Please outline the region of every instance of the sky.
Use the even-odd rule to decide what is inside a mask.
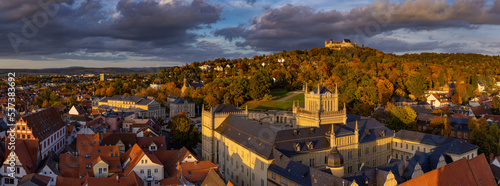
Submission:
[[[325,40],[339,41],[349,39],[361,45],[396,54],[429,52],[460,53],[477,53],[489,55],[500,55],[500,0],[416,0],[398,1],[362,0],[358,1],[344,0],[239,0],[235,1],[227,0],[0,0],[0,69],[24,69],[55,68],[79,66],[86,67],[158,67],[182,65],[196,61],[205,61],[223,57],[233,59],[297,49],[309,49],[313,47],[324,47]]]

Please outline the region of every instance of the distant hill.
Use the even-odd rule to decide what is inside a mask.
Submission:
[[[36,69],[0,69],[0,76],[5,75],[10,72],[16,72],[17,74],[28,75],[48,75],[52,74],[59,75],[65,75],[88,74],[99,74],[103,73],[110,74],[130,74],[134,73],[141,74],[148,74],[155,73],[163,69],[168,69],[172,67],[161,67],[139,68],[90,68],[82,67],[74,66],[76,67],[58,68]]]

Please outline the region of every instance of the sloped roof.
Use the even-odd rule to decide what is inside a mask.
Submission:
[[[184,176],[188,181],[193,182],[200,182],[204,180],[209,172],[209,171],[213,169],[218,170],[218,166],[215,164],[209,161],[201,161],[197,162],[188,162],[182,163],[180,164],[182,172],[182,176]],[[176,176],[177,173],[172,174]]]
[[[272,152],[276,135],[277,133],[276,129],[270,127],[266,125],[262,125],[257,122],[243,119],[235,115],[229,115],[216,130],[217,132],[231,140],[245,147],[251,151],[262,157],[266,159],[272,159]]]
[[[153,137],[137,137],[137,144],[146,151],[149,152],[149,146],[153,143],[155,143],[157,147],[157,151],[163,150],[167,150],[165,136],[155,136]]]
[[[133,171],[132,169],[136,166],[141,158],[146,155],[152,162],[157,164],[162,165],[160,160],[153,154],[146,154],[136,143],[135,145],[122,155],[120,159],[123,165],[126,161],[130,160],[128,164],[124,167],[123,173],[126,177],[127,176]]]
[[[224,181],[221,177],[221,175],[215,170],[217,169],[211,168],[208,173],[204,180],[201,184],[202,186],[209,185],[217,185],[221,186],[222,185],[226,185]]]
[[[27,174],[29,174],[35,172],[36,168],[38,155],[39,151],[39,140],[33,139],[16,139],[15,144],[16,142],[14,151],[19,160]],[[5,154],[9,154],[12,152],[7,147],[6,150]],[[8,145],[7,142],[6,145]]]
[[[331,173],[327,173],[291,160],[287,156],[283,154],[274,148],[273,153],[275,158],[273,162],[269,167],[268,170],[286,178],[298,184],[303,185],[343,185],[341,184],[350,185],[351,181],[346,180],[332,175]]]
[[[100,143],[102,145],[116,145],[120,139],[125,146],[125,150],[128,150],[132,145],[136,143],[136,134],[134,133],[101,133],[101,137],[102,139]]]
[[[230,104],[220,104],[216,106],[212,109],[214,113],[219,113],[236,112],[241,112],[241,110],[237,109],[237,108]]]
[[[58,156],[53,153],[55,152],[50,151],[45,159],[42,160],[37,167],[37,170],[34,172],[38,173],[46,166],[47,166],[55,173],[53,174],[60,175],[59,169],[57,168],[58,164],[57,166],[59,160]]]
[[[480,155],[470,160],[464,158],[456,161],[440,168],[433,170],[413,179],[407,181],[401,184],[402,186],[413,185],[478,185],[496,185],[493,175],[486,161],[484,155]],[[476,164],[478,165],[471,165]]]
[[[27,186],[32,186],[36,185],[41,186],[47,186],[51,179],[51,177],[46,176],[38,174],[33,173],[23,176],[20,181],[19,179],[18,185],[22,186],[26,185]]]
[[[21,119],[26,122],[28,127],[32,130],[34,137],[41,141],[42,141],[48,137],[53,134],[66,125],[61,116],[58,112],[54,107],[51,107],[46,109],[26,116],[22,116]]]
[[[320,84],[313,90],[314,94],[318,94],[318,90],[319,90],[319,94],[324,94],[328,93],[333,94],[333,92],[331,91],[322,84]]]
[[[497,184],[496,182],[492,171],[484,154],[480,154],[480,155],[474,158],[469,160],[469,165],[471,169],[474,174],[474,176],[478,185],[493,185]]]
[[[189,104],[194,103],[190,101],[185,99],[183,99],[181,98],[176,100],[170,103],[175,104],[183,104],[187,102]]]
[[[470,108],[474,114],[474,115],[478,116],[482,115],[487,114],[487,112],[484,108],[483,106],[478,106],[476,107],[470,107]]]
[[[464,140],[453,138],[430,134],[418,132],[405,130],[401,130],[396,133],[394,137],[400,139],[422,143],[431,145],[436,146],[435,150],[439,150],[456,154],[461,154],[478,148],[478,146],[465,142]]]

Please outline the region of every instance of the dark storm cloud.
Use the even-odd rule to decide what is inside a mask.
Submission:
[[[153,53],[161,57],[169,57],[174,51],[176,55],[184,55],[187,59],[194,58],[187,52],[208,53],[213,53],[215,48],[196,49],[196,44],[201,35],[191,32],[206,27],[221,20],[222,8],[216,5],[210,5],[200,0],[194,0],[190,3],[175,1],[164,3],[151,0],[136,1],[128,0],[120,0],[115,7],[104,7],[101,1],[95,0],[85,0],[78,4],[70,1],[58,0],[6,0],[0,2],[0,52],[3,56],[22,55],[51,55],[55,57],[85,58],[91,56],[84,54],[128,52],[132,56],[142,56]],[[38,2],[53,2],[47,7],[57,13],[52,17]],[[18,44],[18,53],[16,54],[12,45],[12,37]],[[123,58],[123,56],[110,55],[110,60]],[[36,32],[26,32],[28,27],[34,27]],[[83,52],[81,56],[67,54]],[[97,58],[106,59],[105,54]],[[175,50],[171,48],[182,48],[182,50]],[[221,52],[218,48],[216,52]],[[35,24],[40,22],[44,24]]]
[[[418,0],[396,3],[377,1],[370,5],[353,9],[348,12],[340,12],[335,10],[327,11],[319,11],[311,7],[287,5],[279,8],[269,9],[259,17],[250,21],[251,27],[238,26],[220,29],[213,32],[217,36],[221,36],[230,41],[236,38],[243,38],[243,42],[237,42],[236,45],[242,47],[249,46],[257,50],[272,51],[278,51],[284,49],[308,48],[320,45],[317,41],[323,41],[332,37],[337,41],[346,37],[363,40],[399,29],[406,29],[410,31],[432,30],[442,28],[460,28],[473,29],[483,24],[500,25],[500,0],[496,1],[493,7],[487,7],[484,1],[466,0],[458,0],[450,4],[443,0]]]

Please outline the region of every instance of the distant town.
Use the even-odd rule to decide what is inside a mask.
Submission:
[[[397,55],[385,53],[345,39],[340,42],[325,41],[325,47],[281,52],[249,58],[227,59],[223,58],[142,72],[63,74],[65,73],[36,75],[17,72],[1,77],[0,88],[0,133],[1,185],[108,185],[140,186],[163,185],[209,186],[216,185],[256,186],[293,185],[381,185],[496,185],[500,183],[500,57],[475,54],[444,54],[430,53]]]

